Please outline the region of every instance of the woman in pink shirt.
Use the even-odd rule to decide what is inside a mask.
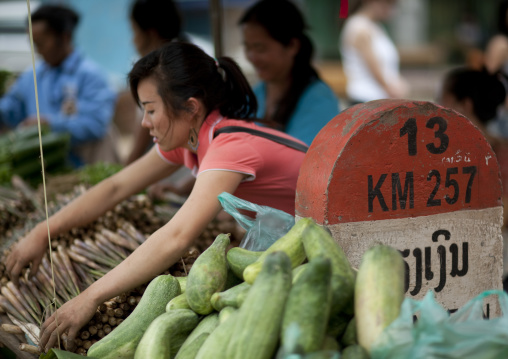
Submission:
[[[73,342],[77,332],[93,317],[98,305],[109,299],[144,283],[163,272],[175,263],[221,209],[217,196],[225,191],[252,202],[273,207],[294,214],[295,189],[298,175],[306,147],[303,143],[279,131],[258,126],[249,121],[258,108],[255,97],[240,69],[234,61],[224,56],[216,61],[194,45],[182,43],[170,43],[139,60],[128,75],[133,96],[144,110],[142,125],[149,130],[155,145],[149,152],[118,173],[100,183],[76,199],[49,219],[49,230],[51,237],[91,222],[123,200],[173,173],[182,165],[189,166],[197,176],[193,190],[185,203],[172,219],[148,238],[132,255],[79,295],[58,309],[58,328],[53,314],[42,326],[40,346],[47,350],[57,343],[57,334],[67,333],[68,342]],[[36,271],[48,244],[48,231],[46,222],[42,222],[14,247],[6,262],[7,269],[15,284],[22,269],[31,262],[32,271]]]

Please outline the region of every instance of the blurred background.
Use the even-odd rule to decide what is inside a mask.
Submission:
[[[467,64],[473,67],[481,65],[483,52],[488,39],[496,32],[496,14],[498,0],[399,0],[396,14],[386,26],[400,53],[402,75],[408,80],[411,91],[408,98],[435,101],[443,74],[453,66]],[[82,15],[75,38],[76,45],[107,71],[110,81],[119,92],[126,89],[126,75],[138,56],[132,44],[132,32],[128,22],[131,0],[39,0],[30,2],[32,11],[42,3],[56,2],[71,6]],[[254,72],[244,57],[239,29],[237,23],[240,16],[254,0],[176,0],[182,16],[184,31],[192,36],[192,40],[214,56],[214,21],[219,18],[220,28],[221,50],[223,54],[234,58],[240,65],[250,81],[256,81]],[[315,62],[322,77],[340,97],[344,97],[345,83],[338,43],[344,19],[339,18],[340,0],[295,0],[306,16],[310,28],[309,33],[316,47]],[[0,0],[0,71],[7,70],[15,76],[31,64],[29,41],[26,31],[27,0]],[[355,0],[350,0],[351,7]]]

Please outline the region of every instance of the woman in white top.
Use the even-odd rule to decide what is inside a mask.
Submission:
[[[381,24],[390,18],[397,0],[360,0],[359,8],[347,19],[341,32],[340,47],[344,71],[347,79],[346,92],[352,104],[387,98],[400,98],[406,96],[409,87],[399,74],[399,56],[396,48]]]

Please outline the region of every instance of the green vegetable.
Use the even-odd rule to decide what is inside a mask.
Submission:
[[[177,358],[180,358],[180,352],[186,352],[188,347],[192,347],[195,349],[199,342],[195,342],[196,339],[204,334],[208,335],[216,329],[219,324],[219,317],[218,313],[211,313],[202,319],[198,325],[190,334],[185,341],[181,347],[180,351],[178,353]],[[199,344],[199,346],[195,352],[194,357],[199,350],[199,347],[204,343],[204,339],[203,342]]]
[[[211,304],[215,310],[220,311],[224,308],[228,306],[239,308],[243,302],[251,286],[250,284],[244,282],[240,284],[225,291],[221,292],[214,293],[211,298]]]
[[[355,319],[357,330],[357,341],[370,354],[371,348],[383,330],[399,316],[400,308],[404,298],[404,262],[398,250],[386,245],[377,245],[368,249],[364,254],[358,271],[355,288]]]
[[[182,293],[169,301],[166,306],[166,312],[176,309],[191,309],[187,301],[186,294]]]
[[[227,261],[228,265],[231,270],[238,278],[243,279],[243,272],[247,266],[253,263],[260,257],[263,252],[257,252],[238,247],[232,247],[227,253]]]
[[[342,351],[341,355],[341,359],[368,359],[370,358],[368,352],[360,345],[352,345],[347,347]]]
[[[225,286],[228,272],[226,260],[226,251],[227,247],[230,243],[229,234],[219,234],[216,238],[212,245],[207,249],[197,258],[189,272],[187,281],[186,292],[187,300],[190,307],[197,313],[202,315],[206,315],[212,312],[213,308],[210,300],[213,294],[223,290]]]
[[[233,335],[236,327],[237,319],[239,313],[237,311],[232,313],[227,319],[220,323],[218,327],[213,331],[210,334],[202,345],[195,358],[196,359],[213,359],[226,358],[225,350]]]
[[[247,266],[244,271],[243,274],[244,279],[247,283],[252,284],[261,270],[263,263],[268,255],[276,251],[282,251],[286,253],[290,259],[292,267],[293,269],[305,261],[306,256],[302,242],[302,234],[311,222],[310,220],[300,220],[282,237],[276,241],[265,251],[261,255],[255,262]]]
[[[297,224],[304,220],[308,223],[302,236],[303,245],[309,261],[319,257],[330,259],[332,268],[332,278],[331,282],[332,290],[332,306],[330,314],[332,316],[342,311],[353,300],[355,279],[355,274],[342,248],[338,245],[330,234],[322,227],[318,225],[310,218],[302,218]]]
[[[285,304],[291,287],[291,261],[287,254],[281,251],[275,251],[266,256],[261,270],[249,291],[245,300],[238,312],[235,329],[228,345],[226,355],[227,359],[260,359],[271,358],[276,352]],[[225,322],[231,321],[234,314]]]
[[[346,347],[352,345],[358,344],[356,330],[356,323],[355,318],[352,318],[347,326],[345,331],[341,339],[341,344]]]
[[[171,299],[180,294],[180,287],[178,281],[172,275],[162,275],[153,279],[146,288],[141,300],[131,314],[117,327],[109,334],[91,346],[88,351],[87,356],[96,357],[102,359],[124,359],[133,358],[135,353],[136,348],[146,330],[153,320],[165,312],[166,305]]]
[[[222,323],[233,313],[237,312],[238,310],[238,309],[234,307],[229,306],[224,308],[219,312],[219,322]]]
[[[201,333],[198,337],[193,340],[189,345],[184,348],[182,345],[182,347],[178,352],[175,358],[176,359],[194,359],[204,343],[208,337],[209,337],[210,333]]]
[[[174,358],[185,340],[199,323],[199,317],[192,310],[186,309],[176,309],[160,315],[152,322],[144,334],[136,349],[134,359],[143,359],[147,358],[154,359],[159,359]]]
[[[289,294],[285,308],[282,324],[282,328],[281,333],[285,333],[286,329],[291,325],[297,324],[300,330],[300,334],[297,341],[298,345],[302,348],[304,353],[308,353],[318,351],[322,347],[326,332],[329,317],[331,302],[331,264],[329,259],[317,257],[310,261],[306,269],[301,274],[298,279],[293,285]],[[284,346],[284,335],[281,335],[282,343]]]

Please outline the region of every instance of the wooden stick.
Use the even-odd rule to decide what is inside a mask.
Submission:
[[[41,353],[38,348],[38,347],[24,343],[21,343],[19,347],[20,350],[28,353],[33,354],[40,355]]]
[[[24,334],[23,330],[18,326],[11,324],[2,324],[1,327],[2,331],[3,331],[10,334]]]

